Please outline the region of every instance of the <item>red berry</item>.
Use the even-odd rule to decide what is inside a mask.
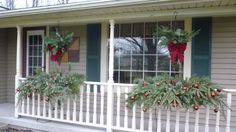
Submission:
[[[194,110],[198,110],[199,108],[199,106],[198,105],[194,105],[193,108]]]
[[[157,103],[159,105],[162,103],[160,102],[162,101],[158,100]]]
[[[149,94],[150,93],[146,91],[144,94],[144,95],[146,98]]]
[[[217,92],[221,92],[221,88],[220,90],[218,87]]]
[[[130,99],[133,100],[136,98],[133,96],[131,96]]]
[[[160,86],[162,84],[159,82],[154,83],[157,85],[155,86]]]
[[[143,108],[143,112],[147,112],[147,108]]]
[[[18,88],[15,90],[18,92],[21,90]]]
[[[183,85],[182,90],[187,90],[189,88],[186,86],[184,86]]]
[[[211,97],[215,97],[216,95],[216,93],[215,92],[211,92]]]
[[[195,88],[199,88],[199,84],[197,83],[196,83],[192,86]]]
[[[150,83],[147,82],[144,82],[143,85],[146,86]]]
[[[176,96],[180,96],[181,94],[180,93],[176,93]]]
[[[214,108],[214,112],[217,113],[218,111],[218,109],[216,108]]]
[[[176,108],[178,106],[178,102],[174,101],[173,100],[172,106]]]

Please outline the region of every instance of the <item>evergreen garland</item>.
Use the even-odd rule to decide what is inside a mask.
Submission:
[[[137,85],[128,93],[128,97],[126,101],[127,107],[131,108],[135,105],[142,106],[144,111],[156,109],[160,108],[165,109],[181,108],[186,110],[192,107],[194,111],[197,110],[201,107],[209,108],[214,110],[215,113],[219,111],[223,112],[228,106],[224,103],[221,92],[223,90],[216,84],[211,82],[209,78],[193,77],[187,80],[183,80],[182,78],[178,77],[169,77],[169,75],[164,75],[162,76],[158,76],[154,78],[147,78],[144,80],[136,80],[135,82]]]
[[[63,101],[67,98],[69,98],[74,97],[79,95],[80,87],[83,83],[85,79],[84,75],[83,75],[76,73],[67,73],[63,74],[60,72],[58,72],[46,73],[39,70],[36,73],[36,75],[27,77],[20,85],[17,89],[18,95],[18,103],[20,102],[27,97],[32,98],[32,94],[44,96],[47,102],[52,101],[60,100]]]

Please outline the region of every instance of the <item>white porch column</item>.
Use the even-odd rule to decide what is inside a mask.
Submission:
[[[45,66],[46,70],[46,73],[49,73],[50,65],[50,57],[49,52],[46,52],[46,62]],[[49,36],[49,31],[50,33],[49,27],[47,24],[46,29],[46,36]]]
[[[16,68],[15,83],[15,92],[19,86],[19,80],[22,76],[22,27],[20,26],[15,27],[17,28],[17,43],[16,58]],[[18,113],[17,98],[18,94],[16,91],[15,98],[15,117],[17,118],[19,117]]]
[[[192,46],[192,42],[190,40],[187,45],[187,47],[184,53],[184,68],[183,73],[184,71],[183,76],[184,74],[184,79],[188,78],[188,80],[191,76],[191,59],[192,55],[190,54],[192,54],[191,50]],[[185,27],[185,30],[189,32],[193,31],[192,30],[192,18],[190,17],[191,18],[186,18],[185,21],[185,25],[184,23]]]
[[[107,132],[112,132],[113,118],[113,85],[114,81],[113,78],[114,58],[114,20],[109,20],[110,26],[110,37],[109,54],[109,74],[107,93],[108,94],[107,97]]]

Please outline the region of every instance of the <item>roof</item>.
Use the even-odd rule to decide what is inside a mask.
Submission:
[[[114,19],[119,21],[131,19],[138,19],[160,17],[172,17],[174,11],[178,11],[178,17],[189,17],[223,15],[236,15],[236,0],[105,0],[101,1],[97,0],[98,1],[86,1],[78,3],[74,3],[63,5],[50,6],[33,8],[21,9],[4,11],[0,12],[0,26],[10,26],[16,24],[27,24],[28,21],[31,24],[37,24],[41,23],[48,24],[58,23],[58,21],[63,23],[78,22],[83,22],[88,23],[106,21],[110,19]],[[19,19],[24,22],[20,23]],[[10,20],[12,24],[9,23]]]

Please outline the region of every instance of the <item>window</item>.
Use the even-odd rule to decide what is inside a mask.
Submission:
[[[163,73],[167,73],[172,76],[182,73],[178,65],[171,65],[168,48],[160,46],[158,40],[153,34],[156,30],[157,26],[169,24],[171,22],[159,22],[161,23],[153,22],[143,23],[121,24],[115,24],[114,53],[114,81],[120,83],[132,83],[134,79],[139,78],[143,78],[149,76],[155,76],[159,75]],[[181,21],[176,24],[176,26],[183,28],[183,22]]]
[[[27,31],[27,63],[26,74],[27,76],[34,75],[35,70],[38,68],[43,68],[44,64],[43,44],[43,42],[44,30],[36,30],[34,31]]]

